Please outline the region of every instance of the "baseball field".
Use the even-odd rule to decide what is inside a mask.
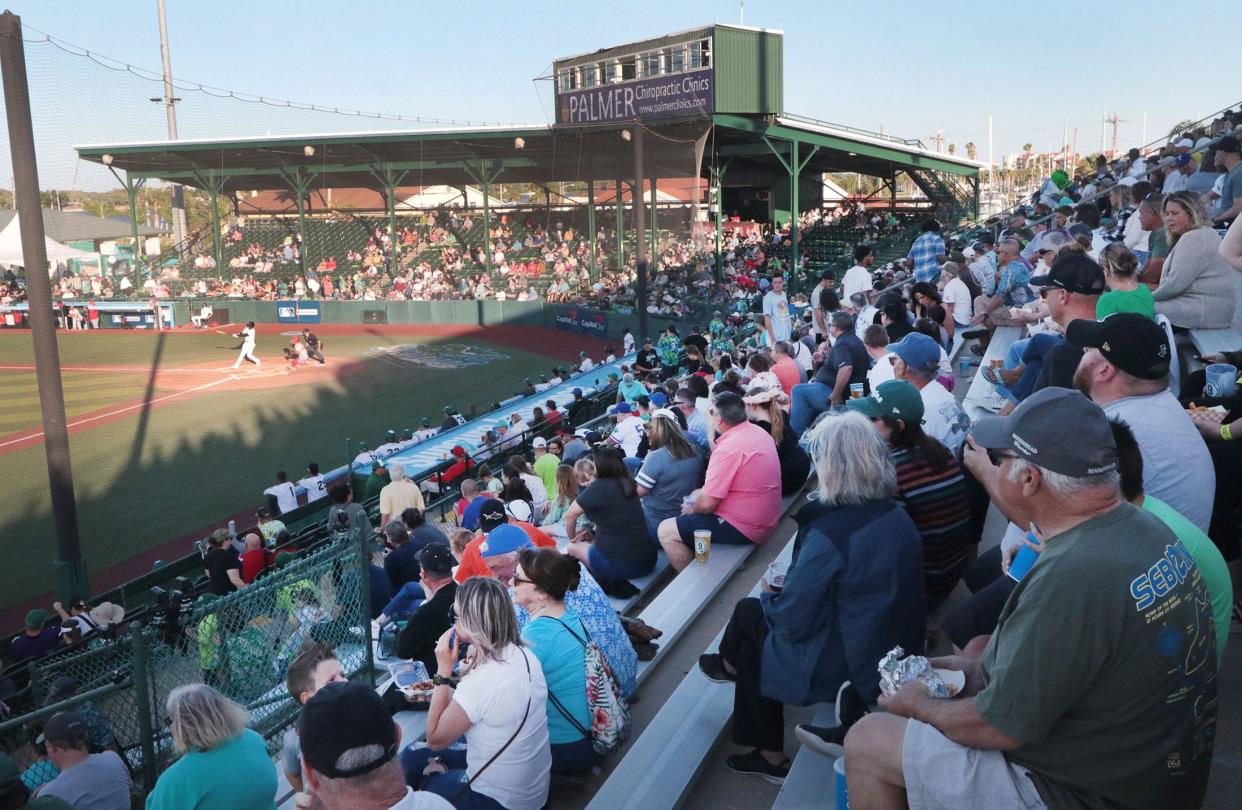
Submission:
[[[557,362],[574,360],[584,348],[598,357],[603,344],[592,338],[540,327],[515,326],[315,326],[328,362],[289,370],[281,352],[298,328],[260,323],[256,353],[263,365],[231,368],[238,355],[237,326],[209,330],[61,332],[58,336],[82,548],[96,593],[147,570],[154,559],[171,559],[185,554],[204,529],[238,514],[251,514],[279,468],[296,481],[312,460],[326,470],[345,464],[359,440],[376,447],[389,429],[417,428],[424,415],[438,425],[446,403],[465,411],[513,396],[524,377],[545,373]],[[51,599],[55,550],[31,333],[0,330],[0,479],[4,484],[0,515],[0,621],[7,630],[20,624],[18,615],[32,599]]]

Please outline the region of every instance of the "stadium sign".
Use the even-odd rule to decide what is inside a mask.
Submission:
[[[709,115],[714,112],[714,75],[711,67],[689,72],[561,92],[557,95],[557,124],[580,124],[622,122],[640,118],[648,120]]]
[[[584,333],[603,338],[607,337],[607,317],[604,312],[582,307],[556,306],[554,312],[555,324],[557,328]]]
[[[320,303],[316,301],[279,301],[276,305],[278,323],[320,323],[321,318]]]

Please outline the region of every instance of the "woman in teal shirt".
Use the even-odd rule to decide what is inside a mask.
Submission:
[[[1117,312],[1134,312],[1154,320],[1155,314],[1154,298],[1149,288],[1138,280],[1138,259],[1124,244],[1117,242],[1109,245],[1102,250],[1099,256],[1106,283],[1110,291],[1102,295],[1097,302],[1096,312],[1098,320]]]
[[[522,638],[540,661],[548,689],[547,722],[552,760],[551,772],[564,775],[582,774],[591,769],[598,761],[590,734],[591,720],[586,697],[585,653],[588,635],[579,617],[564,605],[565,594],[578,588],[580,567],[577,561],[552,549],[521,550],[513,579],[513,602],[528,611],[530,618],[521,629]]]
[[[174,749],[181,757],[161,775],[146,802],[146,810],[274,810],[277,781],[274,764],[262,737],[247,727],[250,717],[246,710],[205,684],[198,683],[178,687],[171,692],[166,703]]]

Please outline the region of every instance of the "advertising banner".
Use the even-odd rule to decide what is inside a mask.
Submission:
[[[584,333],[603,338],[607,337],[607,316],[604,312],[583,307],[557,305],[554,310],[555,321],[557,328]]]
[[[316,301],[280,301],[276,303],[277,315],[277,322],[282,323],[320,323],[320,303]]]
[[[622,122],[638,118],[649,120],[707,115],[714,111],[714,71],[710,67],[693,71],[645,79],[561,92],[557,94],[557,124],[580,124]]]

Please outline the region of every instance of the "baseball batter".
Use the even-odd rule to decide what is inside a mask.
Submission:
[[[240,367],[243,360],[247,360],[253,363],[257,367],[261,365],[260,360],[254,355],[254,351],[256,344],[256,336],[255,323],[251,320],[242,331],[234,335],[234,337],[240,337],[243,341],[238,358],[231,368],[236,370]]]

